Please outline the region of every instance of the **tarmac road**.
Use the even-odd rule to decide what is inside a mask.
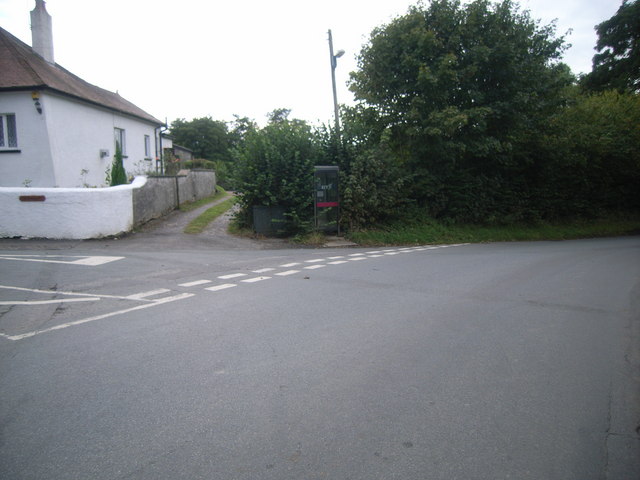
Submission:
[[[640,237],[572,241],[369,249],[227,249],[201,239],[186,241],[143,232],[123,239],[86,242],[0,241],[0,478],[15,479],[508,479],[640,479],[640,396],[639,359]]]

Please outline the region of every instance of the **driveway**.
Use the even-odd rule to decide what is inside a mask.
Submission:
[[[91,248],[109,248],[113,247],[129,249],[133,251],[140,250],[197,250],[201,249],[212,250],[271,250],[297,248],[305,248],[298,245],[294,245],[283,239],[273,238],[263,238],[257,239],[232,235],[226,232],[235,210],[230,211],[216,219],[201,234],[186,234],[182,231],[190,222],[209,208],[222,202],[229,197],[226,197],[188,212],[176,210],[160,218],[152,220],[137,228],[133,232],[120,236],[101,239],[83,240],[14,239],[0,239],[0,249],[13,250],[28,248],[34,250],[57,249],[68,249],[80,246]]]

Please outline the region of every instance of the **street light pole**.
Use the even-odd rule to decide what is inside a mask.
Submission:
[[[334,54],[333,48],[332,33],[330,29],[328,31],[328,37],[330,53],[331,68],[333,95],[334,108],[335,124],[336,134],[339,135],[340,131],[339,118],[339,114],[337,96],[336,82],[335,75],[335,71],[337,64],[337,58],[341,57],[345,53],[344,50],[340,50]]]

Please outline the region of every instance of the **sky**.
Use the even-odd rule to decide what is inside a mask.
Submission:
[[[53,19],[54,54],[56,63],[94,85],[114,91],[157,118],[170,123],[178,118],[190,119],[209,116],[216,120],[231,121],[235,115],[252,118],[263,126],[267,113],[277,108],[291,108],[291,116],[318,125],[332,122],[333,100],[327,30],[332,29],[334,51],[345,49],[336,69],[338,103],[354,104],[353,94],[348,90],[349,73],[357,69],[357,56],[372,30],[405,13],[418,0],[238,0],[216,1],[188,0],[47,0],[46,6]],[[557,20],[557,35],[568,34],[567,42],[573,45],[565,54],[564,60],[576,74],[589,72],[597,38],[594,26],[615,14],[623,0],[519,0],[519,4],[544,25]],[[36,0],[0,0],[0,26],[31,46],[30,13]]]

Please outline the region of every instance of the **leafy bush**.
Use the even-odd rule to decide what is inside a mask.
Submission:
[[[313,169],[318,153],[317,145],[314,141],[311,129],[306,123],[298,120],[289,120],[281,115],[274,115],[271,122],[262,129],[248,132],[244,142],[236,151],[236,170],[237,186],[240,192],[239,202],[240,206],[239,219],[241,227],[253,225],[252,214],[252,206],[279,206],[284,207],[287,220],[285,227],[286,233],[296,233],[310,229],[313,217],[312,198],[311,194]]]

